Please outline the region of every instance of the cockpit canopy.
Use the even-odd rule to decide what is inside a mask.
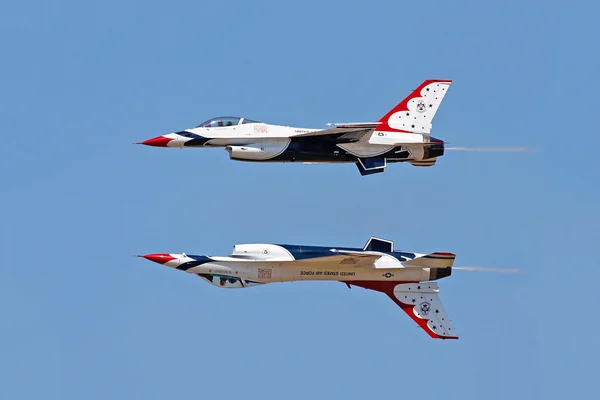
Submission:
[[[224,116],[226,117],[220,117],[212,118],[195,127],[197,128],[204,127],[224,127],[237,125],[244,124],[255,123],[259,123],[259,121],[252,120],[244,118],[238,117]]]

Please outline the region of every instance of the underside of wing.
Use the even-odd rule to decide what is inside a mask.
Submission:
[[[350,254],[338,254],[330,256],[318,257],[292,261],[273,261],[271,262],[281,264],[285,263],[288,264],[292,263],[296,266],[315,266],[317,265],[321,267],[371,267],[381,256],[380,254],[358,253],[352,253]],[[265,261],[260,261],[261,263],[265,263]],[[266,261],[267,264],[270,261]]]

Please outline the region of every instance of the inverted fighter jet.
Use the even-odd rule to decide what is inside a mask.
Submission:
[[[140,143],[148,146],[182,148],[211,147],[225,147],[232,160],[272,162],[302,162],[308,164],[347,163],[355,163],[363,176],[383,172],[389,162],[407,162],[415,166],[433,166],[438,158],[444,154],[444,142],[431,136],[432,121],[452,82],[448,80],[426,80],[406,98],[376,122],[342,123],[328,123],[331,128],[323,130],[274,125],[238,117],[224,117],[212,118],[193,128],[152,138]]]
[[[234,246],[232,254],[226,257],[177,254],[150,254],[139,256],[163,265],[195,275],[220,288],[246,288],[274,282],[285,282],[309,280],[341,281],[349,287],[353,285],[385,293],[413,319],[431,337],[441,339],[458,339],[457,334],[439,298],[437,280],[451,275],[455,255],[447,252],[436,252],[429,254],[395,251],[393,241],[372,237],[363,248],[323,247],[296,245],[254,244],[239,244]]]

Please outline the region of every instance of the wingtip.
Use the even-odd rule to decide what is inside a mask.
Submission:
[[[441,256],[456,257],[456,254],[449,252],[435,252],[431,254],[433,254]]]
[[[437,338],[445,340],[451,339],[449,340],[457,340],[460,338],[457,336],[450,336],[446,337],[440,336]]]
[[[451,83],[454,81],[450,79],[428,79],[423,82],[428,84],[431,83]]]

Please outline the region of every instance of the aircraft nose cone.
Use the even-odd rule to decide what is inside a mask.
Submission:
[[[170,261],[175,260],[177,259],[169,254],[148,254],[146,255],[140,255],[137,257],[141,257],[146,259],[160,264],[164,264]]]
[[[165,136],[159,136],[142,142],[136,143],[150,146],[159,147],[168,147],[168,143],[175,139],[173,139]]]

